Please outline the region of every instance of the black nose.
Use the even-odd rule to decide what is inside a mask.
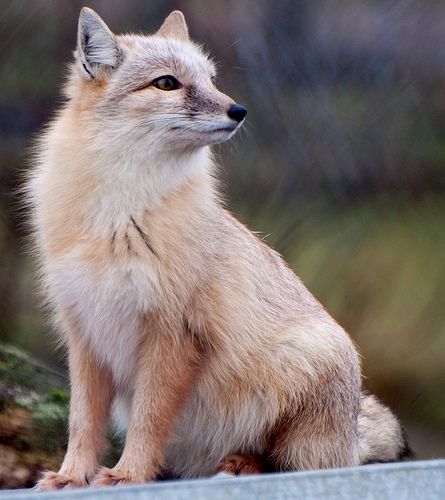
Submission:
[[[232,119],[238,122],[241,122],[245,117],[247,113],[247,111],[243,106],[236,104],[232,104],[227,112],[228,116]]]

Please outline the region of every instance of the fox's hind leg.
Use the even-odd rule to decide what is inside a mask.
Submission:
[[[321,469],[354,466],[359,464],[356,405],[337,405],[334,401],[327,399],[322,399],[295,413],[282,419],[271,434],[268,457],[273,470],[280,471]]]
[[[265,466],[261,460],[250,454],[243,454],[233,454],[228,456],[220,462],[217,468],[217,473],[222,473],[230,475],[239,475],[258,474],[265,471]]]

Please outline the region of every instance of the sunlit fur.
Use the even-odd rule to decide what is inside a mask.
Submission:
[[[358,419],[361,379],[358,354],[348,335],[325,311],[283,261],[281,257],[225,211],[218,197],[209,145],[229,138],[240,125],[226,115],[232,100],[213,87],[214,66],[198,47],[189,40],[182,14],[173,12],[155,36],[113,35],[93,11],[83,9],[80,20],[79,43],[65,91],[67,100],[40,140],[37,161],[28,186],[43,281],[61,336],[68,345],[71,383],[70,438],[67,453],[59,473],[47,473],[38,484],[40,489],[81,486],[94,479],[94,485],[139,482],[153,479],[164,465],[185,478],[213,474],[222,460],[233,453],[265,456],[274,470],[307,469],[355,465],[359,463]],[[111,403],[120,426],[127,430],[125,450],[114,469],[97,469]],[[173,75],[183,86],[175,91],[161,91],[150,83],[162,75]]]

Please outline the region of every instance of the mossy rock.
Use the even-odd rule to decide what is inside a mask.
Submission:
[[[42,470],[47,469],[57,470],[63,458],[67,442],[67,427],[69,400],[68,382],[65,377],[43,366],[25,352],[10,345],[0,344],[0,488],[20,488],[32,486]],[[108,454],[105,460],[106,465],[111,465],[119,452],[119,440],[115,437],[110,435],[110,445]]]

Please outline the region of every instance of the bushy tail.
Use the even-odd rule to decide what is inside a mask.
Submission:
[[[361,464],[380,462],[387,462],[398,461],[412,456],[412,453],[406,441],[403,430],[399,422],[392,412],[374,396],[363,392],[361,399],[361,409],[358,420],[359,440],[359,455]]]

